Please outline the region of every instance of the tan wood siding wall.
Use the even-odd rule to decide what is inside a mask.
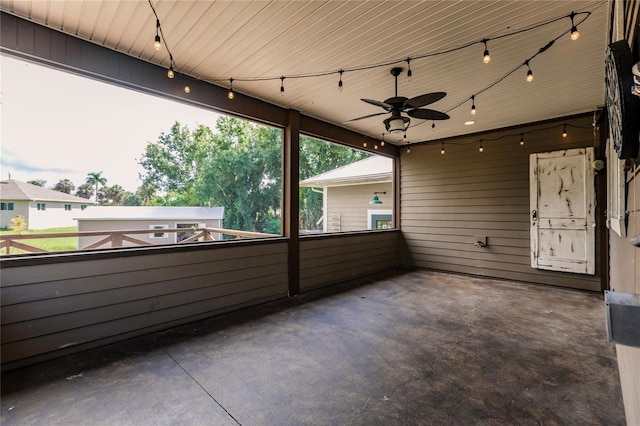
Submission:
[[[368,221],[367,210],[393,210],[393,205],[392,182],[385,183],[331,187],[326,188],[327,192],[327,228],[328,232],[347,232],[368,230]],[[384,203],[380,205],[369,205],[375,192],[387,192],[377,196]]]
[[[300,239],[300,284],[301,292],[364,276],[399,267],[399,257],[401,233],[397,231],[378,231],[380,232],[324,236],[304,237]]]
[[[288,245],[285,240],[270,242],[233,243],[228,245],[198,250],[152,254],[93,259],[90,255],[79,261],[9,267],[3,266],[1,288],[1,324],[3,370],[72,353],[214,315],[234,309],[286,296],[288,287],[287,268]]]
[[[466,138],[445,141],[445,155],[440,154],[441,145],[419,145],[401,156],[401,227],[406,245],[402,261],[403,265],[545,284],[593,290],[600,290],[599,262],[596,266],[596,276],[563,273],[534,269],[530,267],[529,154],[591,146],[595,146],[590,115],[567,120],[568,137],[562,138],[564,120]],[[477,237],[487,237],[488,246],[484,248],[474,247]],[[483,138],[484,153],[479,152],[479,138]],[[524,133],[525,145],[520,147],[520,133]],[[496,141],[490,141],[503,135],[515,135]],[[597,224],[599,229],[603,224],[601,219]],[[585,128],[574,128],[571,124]]]

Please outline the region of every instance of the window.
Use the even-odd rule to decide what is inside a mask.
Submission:
[[[10,202],[1,202],[0,205],[0,210],[14,210],[14,203]]]
[[[367,212],[368,222],[369,226],[368,229],[374,230],[389,229],[393,228],[393,221],[392,210],[388,209],[369,209]]]
[[[249,232],[265,237],[281,235],[283,129],[222,115],[200,107],[98,81],[8,56],[3,56],[3,109],[23,120],[9,120],[3,128],[3,148],[14,153],[16,169],[30,167],[38,172],[14,176],[18,181],[39,180],[48,182],[47,187],[69,188],[70,194],[86,199],[88,204],[69,204],[81,219],[92,213],[94,201],[101,206],[120,208],[122,212],[140,207],[150,214],[133,212],[137,227],[136,232],[125,236],[134,241],[137,235],[151,244],[173,244],[192,235],[188,229],[179,237],[171,230],[175,221],[198,226],[201,219],[188,214],[172,216],[167,229],[149,229],[149,225],[162,225],[168,216],[153,216],[153,207],[209,207],[222,209],[223,216],[210,218],[218,221],[216,228],[223,226],[230,233],[215,233],[215,240],[234,239]],[[78,231],[104,232],[104,235],[81,235],[69,237],[63,251],[90,246],[94,249],[110,249],[113,242],[107,238],[117,219],[128,220],[119,214],[104,220],[79,220]],[[92,134],[93,146],[110,146],[99,155],[69,156],[68,152],[86,152],[86,134]],[[97,97],[111,99],[121,107],[115,109],[103,103],[90,109],[83,107]],[[57,232],[65,226],[53,223],[61,217],[47,214],[47,224],[51,223],[50,232]],[[53,146],[44,146],[38,142],[46,139],[59,141]],[[145,120],[141,122],[136,112],[145,110]],[[64,205],[64,201],[49,206],[49,211]],[[25,121],[38,122],[39,126],[23,126]],[[37,210],[45,210],[45,203],[37,202]],[[64,219],[76,218],[74,214],[66,214]],[[43,87],[32,83],[48,81]],[[139,244],[126,240],[129,245]]]
[[[388,158],[343,146],[307,137],[300,137],[300,234],[307,234],[358,231],[372,229],[387,229],[393,226],[391,213],[393,182],[393,160]],[[380,219],[376,225],[372,226],[368,211],[384,207],[386,216]]]
[[[169,237],[168,233],[164,232],[156,232],[148,235],[151,238],[167,238]],[[158,230],[164,229],[168,229],[168,225],[149,225],[149,229]]]
[[[72,209],[72,208],[71,204],[66,204],[64,205],[65,211],[71,211]]]

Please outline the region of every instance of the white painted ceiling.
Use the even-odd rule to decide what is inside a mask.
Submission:
[[[380,137],[384,131],[384,115],[347,123],[350,119],[384,111],[359,99],[364,98],[382,101],[394,95],[394,79],[389,73],[395,60],[406,69],[405,59],[411,57],[412,80],[407,82],[406,72],[399,77],[399,95],[410,98],[428,92],[445,91],[447,97],[427,107],[448,112],[452,119],[436,122],[413,119],[406,136],[410,142],[432,140],[596,110],[604,101],[604,58],[608,28],[608,1],[492,1],[488,0],[438,1],[198,1],[151,0],[160,19],[163,33],[179,72],[226,87],[232,77],[235,91],[268,101],[374,137]],[[158,52],[152,47],[157,25],[149,1],[55,0],[0,0],[1,10],[80,38],[165,67],[171,63],[165,46]],[[567,18],[515,35],[496,40],[492,38],[566,15],[572,12],[593,12],[578,28],[581,37],[572,42],[568,34],[572,22]],[[470,97],[500,79],[558,36],[556,43],[529,63],[536,79],[530,83],[525,82],[527,67],[522,67],[491,88],[476,96],[477,115],[470,116]],[[483,64],[484,44],[478,43],[462,49],[456,48],[488,38],[491,63]],[[295,78],[291,76],[335,72],[325,77]],[[338,91],[338,72],[345,69],[343,76],[344,91]],[[416,57],[449,49],[453,52],[420,59]],[[280,96],[280,76],[286,76],[284,96]],[[357,71],[350,70],[384,63],[388,65]],[[396,135],[386,140],[402,142],[402,136]],[[462,124],[471,118],[477,123],[468,127]]]

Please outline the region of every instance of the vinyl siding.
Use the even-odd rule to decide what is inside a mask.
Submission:
[[[327,191],[327,232],[347,232],[368,230],[368,222],[367,210],[388,210],[393,208],[392,182],[385,183],[331,187],[325,188]],[[380,205],[369,205],[375,192],[387,192],[377,196],[384,203]]]
[[[340,282],[373,274],[399,267],[400,240],[401,236],[399,231],[392,230],[369,233],[361,233],[338,235],[309,236],[300,238],[300,291],[306,291]]]
[[[533,269],[530,264],[529,154],[535,153],[594,146],[594,138],[589,115],[565,121],[585,129],[568,126],[568,138],[561,137],[564,120],[555,122],[484,134],[478,137],[453,139],[445,142],[445,155],[440,154],[441,144],[413,146],[410,153],[401,155],[401,227],[406,246],[402,258],[403,265],[491,277],[600,291],[599,262],[596,266],[596,275],[571,274]],[[473,246],[478,237],[487,238],[488,246],[482,249]],[[596,242],[603,222],[597,220]],[[524,133],[525,145],[519,146],[520,133]],[[484,153],[478,152],[481,136],[483,140]],[[490,141],[503,135],[514,135],[495,141]]]
[[[95,253],[83,254],[73,261],[7,267],[7,263],[3,264],[1,290],[1,324],[3,370],[57,357],[218,314],[242,307],[286,296],[288,287],[287,242],[280,240],[271,242],[244,242],[213,246],[203,249],[171,252],[165,249],[155,254],[106,256]]]

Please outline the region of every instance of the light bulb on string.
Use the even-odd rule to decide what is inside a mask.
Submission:
[[[374,146],[374,150],[377,150],[378,149],[378,145],[376,143]]]
[[[172,64],[170,66],[167,72],[167,77],[171,79],[172,79],[176,76],[175,75]]]
[[[478,150],[481,153],[485,152],[484,151],[482,139],[480,141],[480,146]]]
[[[383,134],[382,132],[382,135],[381,146],[385,146],[384,132]]]
[[[341,93],[343,90],[343,84],[342,77],[344,70],[340,70],[339,72],[340,76],[338,84],[338,89]]]
[[[190,93],[190,87],[189,85],[185,85],[184,88],[184,92],[188,94]]]
[[[441,145],[441,149],[440,153],[443,155],[445,154],[445,148],[444,143],[443,141]]]
[[[407,81],[410,82],[412,81],[412,77],[411,62],[411,58],[407,58],[407,63],[408,67],[407,74]]]
[[[156,25],[156,33],[154,41],[154,49],[157,51],[159,51],[161,47],[161,40],[159,35],[159,31],[160,23],[158,19],[157,18]]]
[[[364,142],[363,144],[363,148],[364,146],[366,148],[367,146],[367,142]]]
[[[526,77],[526,81],[528,82],[532,82],[534,79],[534,77],[531,69],[529,65],[529,60],[525,61],[524,65],[526,65],[528,69]]]
[[[471,115],[476,115],[477,112],[475,102],[475,96],[474,94],[471,98],[472,102],[471,113]]]
[[[409,145],[407,148],[407,151],[406,151],[408,155],[411,151],[411,149]]]
[[[233,78],[230,78],[230,83],[229,90],[227,95],[228,99],[233,100],[235,96],[233,89]]]
[[[284,81],[285,77],[283,76],[279,79],[281,79],[280,96],[283,97],[284,95],[284,90],[285,92],[284,85]]]
[[[566,125],[567,127],[566,122],[563,126],[563,130],[562,137],[565,138],[568,136],[567,130],[566,129]]]
[[[576,14],[577,13],[573,12],[570,15],[572,27],[571,26],[570,38],[572,41],[576,41],[580,37],[580,33],[578,31],[577,27],[574,23],[574,18]]]
[[[486,39],[483,40],[483,41],[485,48],[483,55],[483,63],[485,64],[489,64],[491,60],[490,54],[489,53],[487,44],[488,40]]]
[[[519,135],[521,136],[519,144],[521,145],[519,146],[524,146],[525,142],[524,139],[523,134]]]

